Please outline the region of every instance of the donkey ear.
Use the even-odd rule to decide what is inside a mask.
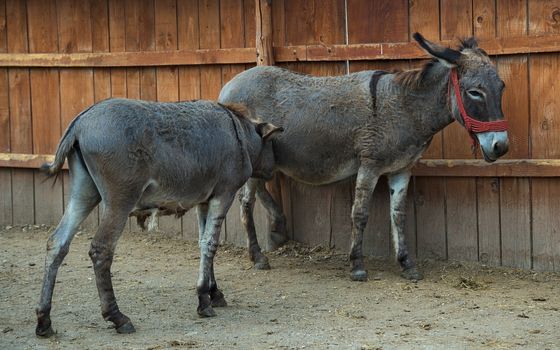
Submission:
[[[276,134],[276,133],[284,131],[283,127],[278,127],[272,124],[264,122],[263,122],[256,124],[256,129],[258,134],[261,136],[262,140],[266,142],[268,138]]]
[[[417,32],[413,34],[413,38],[417,41],[420,46],[433,57],[437,59],[445,66],[451,68],[456,67],[461,56],[461,52],[453,49],[444,47],[426,40],[420,33]]]

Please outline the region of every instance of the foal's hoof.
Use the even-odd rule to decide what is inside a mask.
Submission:
[[[216,290],[215,292],[211,293],[211,306],[214,307],[226,307],[227,305],[224,295],[220,290]]]
[[[351,271],[351,279],[354,281],[367,281],[368,276],[366,270],[358,269]]]
[[[49,322],[49,326],[45,328],[38,325],[37,325],[35,333],[36,333],[36,336],[43,338],[48,338],[52,336],[56,333],[52,328],[52,327]]]
[[[406,269],[401,272],[401,276],[406,279],[413,281],[415,281],[422,280],[424,277],[422,273],[418,271],[416,267],[413,267]]]
[[[198,312],[199,317],[203,318],[206,317],[215,317],[216,315],[215,311],[213,310],[212,306],[209,305],[203,309],[197,309],[197,314]]]
[[[120,334],[128,334],[133,333],[136,331],[131,321],[129,321],[116,328],[116,331]]]

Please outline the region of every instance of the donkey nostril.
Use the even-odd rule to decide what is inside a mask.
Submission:
[[[499,157],[500,156],[504,155],[508,150],[508,143],[506,142],[494,142],[493,147],[493,151],[495,155]]]

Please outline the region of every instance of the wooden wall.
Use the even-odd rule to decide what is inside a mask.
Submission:
[[[254,65],[255,59],[246,58],[255,44],[255,0],[26,0],[0,0],[0,154],[52,154],[66,126],[78,112],[95,102],[112,96],[164,101],[216,98],[223,84],[238,73]],[[511,125],[509,160],[560,159],[560,0],[273,0],[273,39],[277,64],[291,69],[315,75],[338,75],[366,69],[413,68],[423,63],[423,57],[409,40],[416,30],[430,39],[446,41],[474,34],[490,46],[489,50],[507,87],[504,98],[504,112]],[[547,177],[539,176],[539,169],[530,167],[511,176],[490,176],[490,172],[468,167],[469,177],[436,170],[414,177],[410,190],[407,227],[409,249],[415,256],[475,261],[489,264],[560,271],[560,181],[555,168],[547,168]],[[324,244],[347,251],[351,227],[350,216],[354,181],[319,188],[301,185],[280,176],[274,182],[288,218],[290,237],[311,245]],[[11,161],[0,166],[0,224],[56,224],[62,215],[68,192],[68,177],[54,186],[35,170]],[[387,183],[380,181],[365,236],[365,253],[375,256],[391,256]],[[456,123],[437,136],[423,158],[436,161],[472,159],[466,132]],[[160,229],[192,239],[197,238],[194,212],[180,219],[160,219]],[[225,223],[224,238],[237,244],[245,244],[237,207],[232,208]],[[257,207],[257,227],[266,247],[266,219],[261,206]],[[203,61],[190,61],[172,53],[195,52]],[[86,225],[95,228],[98,218],[97,211],[87,219]],[[365,53],[363,47],[382,50],[377,54]]]

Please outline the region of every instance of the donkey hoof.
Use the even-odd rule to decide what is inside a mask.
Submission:
[[[199,316],[199,317],[203,318],[208,317],[215,317],[216,315],[215,311],[213,310],[212,306],[208,306],[203,309],[198,308],[197,312]]]
[[[354,281],[367,281],[367,276],[368,278],[367,272],[366,270],[358,269],[356,270],[352,270],[351,273],[351,279]]]
[[[282,246],[286,241],[286,237],[284,233],[285,232],[281,232],[271,231],[270,234],[271,246],[271,250],[275,250]]]
[[[401,272],[401,276],[406,279],[413,281],[418,281],[423,279],[424,277],[422,273],[418,271],[416,267],[413,267],[406,269]]]
[[[49,322],[49,324],[48,327],[40,327],[38,324],[35,331],[36,335],[37,336],[43,338],[48,338],[52,336],[56,333],[52,328],[52,327]]]
[[[255,269],[260,270],[269,270],[271,269],[270,265],[268,261],[257,261],[259,262],[255,262],[254,267]]]
[[[133,333],[136,331],[131,321],[129,321],[116,328],[116,331],[120,334],[128,334]]]
[[[220,290],[216,290],[215,292],[211,293],[211,306],[214,307],[226,307],[227,305],[224,295]]]

